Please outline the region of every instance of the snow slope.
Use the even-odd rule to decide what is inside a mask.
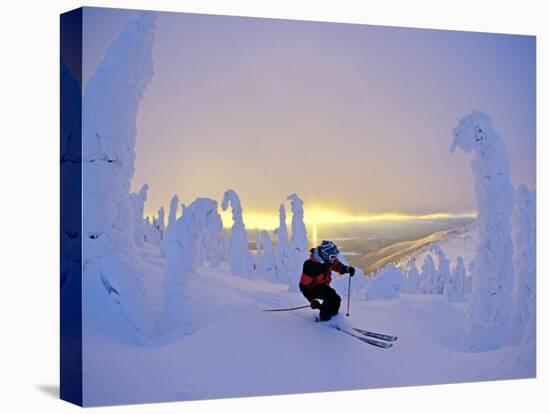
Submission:
[[[285,286],[233,275],[227,266],[217,269],[200,268],[191,284],[200,328],[190,336],[175,338],[165,337],[154,343],[134,344],[131,339],[132,334],[119,310],[109,299],[98,303],[93,312],[85,313],[87,332],[84,354],[85,365],[84,384],[85,405],[115,404],[314,392],[527,377],[535,375],[532,364],[518,361],[520,347],[505,347],[491,352],[473,353],[461,352],[464,322],[465,304],[448,304],[442,295],[403,295],[395,301],[352,301],[350,321],[355,326],[400,336],[397,345],[387,350],[373,347],[313,321],[314,311],[307,309],[291,312],[265,313],[261,309],[303,305],[304,300],[299,293],[289,292]],[[140,250],[141,257],[149,264],[147,286],[152,291],[161,292],[163,259],[157,246],[145,244]],[[345,295],[341,311],[345,311]]]

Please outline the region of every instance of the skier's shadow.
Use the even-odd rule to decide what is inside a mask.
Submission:
[[[56,399],[59,399],[60,390],[58,385],[56,384],[41,384],[36,386],[37,389],[47,395]]]

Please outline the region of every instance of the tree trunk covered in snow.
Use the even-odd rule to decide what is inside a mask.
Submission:
[[[452,153],[457,146],[466,152],[474,151],[474,157],[471,163],[471,167],[475,180],[475,189],[478,213],[477,218],[478,245],[472,264],[473,287],[466,325],[467,329],[466,348],[472,351],[483,351],[498,348],[503,345],[509,328],[512,304],[512,292],[514,281],[512,256],[513,252],[511,233],[511,216],[514,203],[514,191],[510,181],[510,173],[506,149],[500,137],[493,128],[491,118],[486,114],[475,111],[463,118],[453,130],[454,139],[451,149]]]

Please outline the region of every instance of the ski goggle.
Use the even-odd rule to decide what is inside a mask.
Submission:
[[[337,259],[338,255],[336,254],[329,254],[328,257],[330,261],[335,261]]]

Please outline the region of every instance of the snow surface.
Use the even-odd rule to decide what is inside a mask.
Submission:
[[[195,309],[200,328],[187,337],[167,338],[154,343],[134,344],[131,331],[120,314],[113,311],[108,302],[99,304],[94,315],[87,315],[92,328],[85,342],[85,405],[94,405],[266,395],[491,380],[534,376],[534,366],[518,359],[520,347],[508,346],[491,352],[473,353],[462,352],[459,345],[464,333],[465,304],[448,304],[443,295],[402,294],[398,299],[391,301],[352,300],[350,322],[357,327],[398,335],[399,339],[393,348],[386,350],[373,347],[315,322],[313,310],[307,309],[291,312],[265,313],[262,309],[303,305],[305,301],[300,294],[288,291],[287,286],[232,275],[227,265],[217,269],[199,268],[188,287],[200,308]],[[147,280],[148,288],[155,292],[162,289],[162,260],[158,247],[146,243],[139,254],[152,265]],[[345,312],[345,292],[340,292],[343,298],[341,312]]]

